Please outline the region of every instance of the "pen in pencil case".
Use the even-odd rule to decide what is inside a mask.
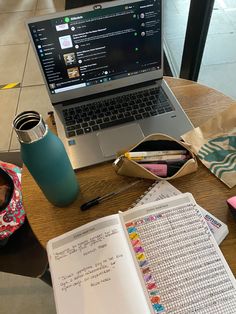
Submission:
[[[183,164],[172,164],[168,165],[167,163],[165,164],[157,164],[151,163],[153,164],[149,164],[145,163],[147,164],[140,164],[140,165],[154,174],[161,177],[168,177],[172,176],[180,169]]]
[[[161,164],[170,165],[168,166],[173,165],[180,168],[183,165],[187,162],[189,158],[188,158],[184,160],[172,160],[166,161],[162,160],[156,161],[148,161],[144,160],[142,161],[138,161],[136,162],[140,164],[140,165],[147,164]]]
[[[144,151],[130,152],[126,152],[124,156],[130,159],[134,158],[149,157],[156,156],[177,155],[182,154],[184,155],[188,153],[186,150],[164,150],[160,151]]]
[[[154,162],[152,161],[156,161],[157,164],[160,161],[173,161],[177,162],[183,160],[185,160],[189,158],[189,156],[185,154],[179,154],[175,155],[169,155],[155,156],[151,156],[135,157],[131,157],[128,159],[138,162],[149,161]]]

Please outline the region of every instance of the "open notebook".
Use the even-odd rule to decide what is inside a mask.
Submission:
[[[58,314],[88,314],[92,313],[101,314],[144,314],[158,313],[187,314],[191,313],[206,314],[222,313],[227,314],[235,314],[236,302],[236,285],[235,280],[208,226],[191,194],[185,193],[159,201],[146,204],[122,213],[101,218],[49,241],[47,247],[56,305]]]

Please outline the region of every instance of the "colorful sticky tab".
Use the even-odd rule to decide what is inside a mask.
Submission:
[[[145,282],[150,282],[148,281],[152,280],[152,275],[151,274],[147,274],[143,276],[145,277],[144,278]]]
[[[127,228],[128,233],[137,232],[137,229],[134,227],[132,226]]]
[[[157,289],[156,283],[154,282],[147,284],[147,289],[150,290]]]
[[[134,223],[132,222],[128,222],[127,224],[126,222],[126,227],[129,228],[130,226],[134,226]]]
[[[144,274],[150,273],[150,268],[148,266],[147,268],[143,268],[142,271],[143,275]]]
[[[139,246],[138,246],[134,247],[135,254],[136,253],[140,253],[144,252],[144,251],[143,247]]]
[[[141,261],[145,260],[146,258],[145,254],[143,253],[140,253],[136,254],[138,260]]]
[[[129,234],[129,236],[131,240],[135,240],[138,239],[139,236],[138,235],[136,232],[133,232]]]
[[[160,293],[158,290],[157,285],[152,276],[151,271],[149,267],[147,267],[148,263],[144,248],[143,247],[139,238],[138,229],[139,231],[138,225],[135,224],[131,222],[126,224],[127,231],[129,235],[133,249],[136,254],[136,258],[143,274],[143,277],[149,296],[151,302],[155,313],[160,313],[165,311],[165,308],[160,303]],[[153,217],[150,218],[154,219]]]
[[[153,291],[149,291],[150,296],[156,296],[160,294],[161,293],[157,290],[151,290]]]
[[[165,311],[165,309],[161,304],[157,303],[153,304],[152,305],[154,309],[155,313],[160,313],[164,311]]]
[[[147,260],[143,260],[145,261],[140,261],[139,264],[140,267],[143,267],[147,265],[148,264]]]
[[[156,296],[151,297],[151,299],[150,299],[152,303],[160,303],[160,295],[156,295]]]
[[[140,240],[138,239],[133,240],[131,242],[133,247],[142,245],[140,244]]]

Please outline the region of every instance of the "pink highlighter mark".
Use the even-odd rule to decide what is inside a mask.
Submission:
[[[133,240],[131,242],[133,247],[140,246],[140,240],[138,239]]]

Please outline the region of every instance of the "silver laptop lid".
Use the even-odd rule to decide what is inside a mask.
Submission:
[[[163,74],[162,19],[162,0],[153,0],[139,1],[115,1],[97,4],[41,17],[36,17],[27,21],[28,31],[47,87],[48,93],[52,103],[64,101],[82,97],[152,80],[162,78]]]

